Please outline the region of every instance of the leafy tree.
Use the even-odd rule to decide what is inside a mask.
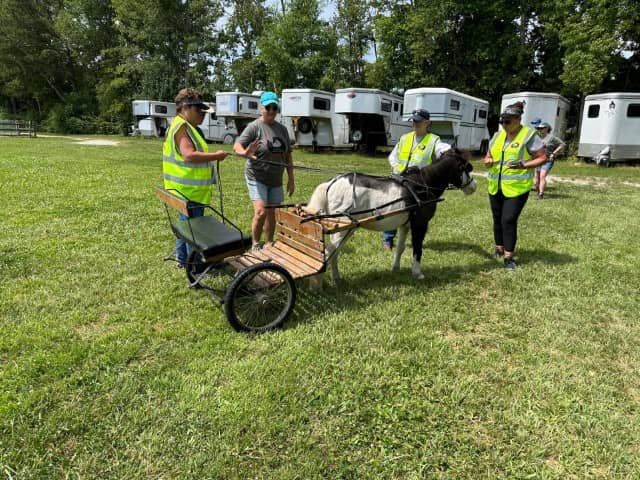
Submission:
[[[268,25],[258,42],[259,51],[258,58],[266,66],[267,83],[264,87],[279,91],[285,88],[305,87],[331,89],[331,80],[325,77],[325,70],[337,53],[335,34],[330,26],[320,19],[320,8],[317,0],[292,0],[284,14],[276,16],[273,22]]]
[[[275,14],[273,10],[266,7],[263,0],[235,0],[226,2],[226,7],[232,11],[221,34],[221,55],[216,66],[214,76],[214,83],[218,90],[227,90],[236,88],[242,91],[251,91],[255,88],[262,88],[267,82],[266,68],[263,62],[258,56],[258,40]]]

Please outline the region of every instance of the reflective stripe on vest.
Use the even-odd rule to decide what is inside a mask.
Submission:
[[[488,173],[488,194],[495,195],[500,189],[505,197],[512,198],[529,192],[533,183],[534,169],[515,169],[509,168],[508,164],[512,162],[530,160],[531,156],[526,147],[533,136],[537,134],[536,130],[523,125],[515,138],[505,148],[506,130],[501,130],[492,136],[489,147],[494,162]]]
[[[180,116],[176,116],[170,126],[163,147],[163,175],[165,188],[178,190],[183,195],[192,201],[209,205],[211,198],[211,186],[215,181],[211,162],[199,163],[185,161],[179,151],[175,142],[175,134],[183,125],[196,150],[202,152],[208,152],[208,145],[196,129]]]
[[[429,133],[427,133],[414,149],[413,146],[415,136],[415,132],[410,132],[400,139],[399,152],[399,159],[400,163],[396,167],[398,172],[402,172],[408,167],[424,167],[432,163],[436,144],[439,140],[439,136]]]

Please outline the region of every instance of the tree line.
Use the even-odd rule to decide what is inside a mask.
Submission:
[[[323,2],[315,0],[0,0],[0,115],[37,121],[49,130],[63,132],[123,133],[131,122],[132,99],[172,100],[176,92],[185,85],[197,87],[211,100],[217,91],[310,88],[332,91],[342,87],[370,87],[400,93],[405,89],[426,86],[446,87],[488,100],[496,114],[502,94],[519,91],[557,92],[579,103],[581,96],[604,91],[640,91],[640,0],[541,0],[537,1],[507,0],[333,0],[323,14]]]

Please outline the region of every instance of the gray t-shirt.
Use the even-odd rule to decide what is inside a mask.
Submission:
[[[288,152],[290,152],[290,141],[287,129],[281,124],[275,121],[272,125],[267,124],[259,118],[248,124],[236,141],[246,148],[253,140],[258,140],[258,147],[256,153],[257,160],[246,159],[245,172],[248,179],[257,181],[272,187],[281,186],[284,169],[287,163]]]
[[[565,144],[561,139],[550,134],[547,134],[542,140],[548,158],[560,145],[564,148]]]

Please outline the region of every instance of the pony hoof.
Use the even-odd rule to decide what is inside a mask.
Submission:
[[[424,280],[425,277],[423,273],[419,272],[420,273],[413,273],[414,278],[416,278],[418,280]]]
[[[394,265],[393,264],[391,268],[392,272],[399,272],[400,270],[399,266]]]

